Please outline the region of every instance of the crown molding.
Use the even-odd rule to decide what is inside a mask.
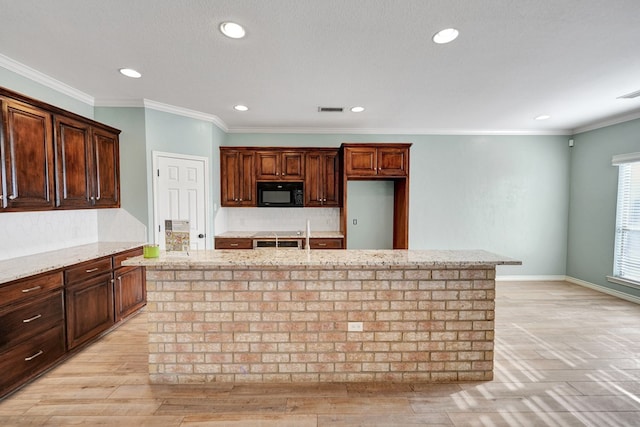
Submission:
[[[229,130],[226,124],[217,116],[179,107],[174,106],[146,99],[143,99],[144,107],[155,110],[183,116],[214,123],[217,126],[227,133]]]
[[[27,66],[12,59],[4,55],[0,54],[0,66],[19,75],[29,79],[70,97],[94,107],[95,101],[93,97],[68,85]]]
[[[124,108],[128,107],[143,108],[145,107],[144,103],[142,99],[96,99],[94,106],[97,107],[117,107]]]
[[[605,120],[594,123],[581,127],[575,128],[572,133],[572,135],[575,135],[593,130],[633,120],[640,118],[640,110],[627,114],[616,116],[611,117]]]
[[[237,127],[227,129],[228,133],[259,133],[306,134],[371,134],[394,135],[463,135],[476,136],[481,135],[490,136],[494,135],[515,136],[527,136],[554,135],[567,136],[571,135],[571,130],[554,130],[542,131],[520,130],[466,130],[444,129],[416,129],[358,128],[283,128],[273,128],[269,127],[257,128],[249,127],[247,128]]]

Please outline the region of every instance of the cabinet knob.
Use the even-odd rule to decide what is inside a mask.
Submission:
[[[325,198],[324,197],[323,202],[326,202],[328,200]]]
[[[242,197],[240,200],[239,198],[239,202],[242,202],[243,201]]]
[[[239,201],[238,198],[235,198],[234,201],[237,202]]]

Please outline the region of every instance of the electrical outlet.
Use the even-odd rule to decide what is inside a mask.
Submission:
[[[363,330],[363,322],[348,322],[348,331],[351,332],[362,332]]]

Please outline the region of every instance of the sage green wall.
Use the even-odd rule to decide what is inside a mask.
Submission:
[[[50,88],[18,74],[4,68],[0,66],[0,86],[25,95],[88,118],[94,118],[94,110],[93,106],[77,99]]]
[[[152,172],[152,152],[157,151],[205,157],[209,159],[210,189],[210,204],[219,203],[219,148],[224,138],[224,133],[211,122],[201,120],[151,109],[145,109],[145,117],[147,169]],[[153,188],[152,173],[147,173],[147,186],[148,220],[149,239],[153,242]],[[214,211],[210,205],[208,223],[210,224],[209,235],[214,236],[213,224]]]
[[[618,168],[610,164],[614,155],[640,151],[640,119],[638,119],[579,134],[574,136],[574,146],[571,150],[571,160],[568,246],[567,275],[582,280],[640,297],[639,290],[607,282],[606,276],[612,274],[615,233],[615,225],[617,194]]]
[[[95,120],[122,130],[119,137],[121,197],[121,206],[142,223],[149,228],[148,219],[148,208],[147,197],[140,197],[147,194],[147,173],[145,123],[145,108],[122,108],[100,107],[95,109]]]
[[[499,275],[563,276],[566,272],[569,182],[569,149],[567,136],[449,136],[427,135],[243,134],[228,134],[224,145],[289,146],[338,146],[343,142],[411,142],[409,248],[414,249],[484,249],[521,260],[524,265],[516,267],[499,267]]]

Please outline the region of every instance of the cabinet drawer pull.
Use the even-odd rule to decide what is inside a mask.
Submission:
[[[38,314],[32,317],[27,319],[23,319],[23,323],[29,323],[43,316],[40,314]]]
[[[239,244],[237,243],[230,243],[230,246],[235,247],[239,246]]]
[[[41,286],[35,286],[35,287],[24,289],[21,290],[22,293],[26,293],[38,290],[42,289],[41,288]]]
[[[99,270],[100,269],[96,267],[96,268],[86,270],[86,273],[89,273],[94,272]]]
[[[317,243],[318,246],[327,246],[327,244],[325,243]]]
[[[40,350],[35,354],[31,356],[25,358],[24,360],[26,361],[30,361],[38,357],[43,354],[44,354],[44,351]]]

